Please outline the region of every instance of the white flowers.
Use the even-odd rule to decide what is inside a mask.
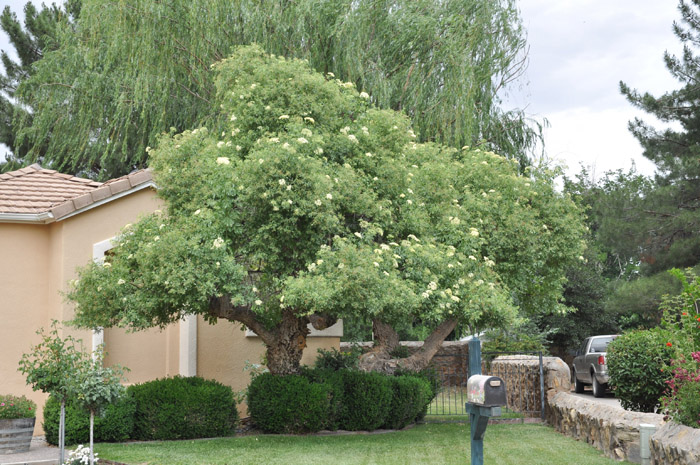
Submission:
[[[221,248],[224,244],[224,240],[220,237],[216,237],[218,238],[213,241],[213,248],[217,248],[215,249]]]
[[[219,165],[229,165],[230,163],[230,159],[227,157],[219,157],[216,159],[216,163]]]
[[[329,194],[326,194],[326,199],[331,200],[333,199],[333,197],[331,193],[327,193]]]
[[[125,284],[125,280],[123,279],[119,279],[117,282],[118,285],[122,285]]]
[[[233,113],[230,118],[230,121],[236,121],[237,119],[237,118]]]
[[[111,267],[111,263],[107,262],[104,262],[103,265],[104,268],[109,268]]]
[[[479,233],[477,229],[472,227],[471,229],[470,227],[470,235],[474,237],[478,237],[479,235]]]
[[[284,186],[286,183],[285,179],[279,179],[278,182],[280,186]]]
[[[424,292],[421,294],[424,299],[428,299],[430,297],[430,293],[426,292]]]
[[[311,137],[312,135],[312,131],[307,128],[303,128],[301,131],[301,134],[306,137]]]
[[[379,267],[379,263],[377,262],[373,262],[373,264],[375,267]]]
[[[432,290],[433,291],[437,290],[437,283],[433,281],[431,281],[428,285],[428,289]]]
[[[359,238],[362,238],[362,234],[359,232],[355,232],[354,235]]]
[[[477,260],[475,256],[471,255],[470,254],[468,258],[473,261],[476,261]]]
[[[284,114],[278,117],[279,120],[284,120],[289,119],[289,115]]]
[[[314,202],[314,203],[316,206],[320,206],[322,205],[322,201],[320,199],[316,199]]]
[[[308,140],[307,139],[303,137],[300,137],[296,140],[301,144],[307,144],[308,142]]]
[[[261,306],[263,302],[261,301],[263,300],[258,299],[255,301],[255,305],[260,306]]]
[[[313,151],[318,155],[320,155],[324,153],[322,148],[320,147],[317,148]]]
[[[368,93],[363,91],[363,92],[360,93],[359,96],[364,99],[369,99],[370,97]]]
[[[224,141],[220,141],[217,143],[217,147],[220,148],[224,146],[225,144],[225,142]],[[217,161],[218,163],[218,160]]]
[[[313,118],[309,117],[304,117],[304,120],[311,123],[312,124],[316,123],[315,122],[315,120]]]
[[[347,136],[350,141],[354,143],[358,143],[358,140],[356,136],[352,134],[351,134]]]
[[[201,213],[201,209],[197,209],[194,213],[195,216],[199,215]]]

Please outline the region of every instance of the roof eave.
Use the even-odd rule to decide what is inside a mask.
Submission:
[[[0,213],[0,223],[9,223],[32,224],[46,224],[55,221],[54,215],[50,212],[42,212],[40,213]]]

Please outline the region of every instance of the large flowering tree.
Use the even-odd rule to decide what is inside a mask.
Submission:
[[[238,48],[233,56],[216,64],[217,99],[212,108],[217,126],[163,136],[150,154],[155,178],[167,208],[123,229],[113,256],[103,265],[91,264],[82,269],[68,297],[77,303],[76,322],[84,326],[125,326],[138,329],[166,325],[189,313],[201,314],[212,323],[223,317],[254,330],[266,344],[268,369],[280,374],[297,372],[309,325],[322,329],[342,317],[357,316],[374,321],[377,345],[363,362],[364,368],[383,369],[396,366],[388,354],[398,341],[392,325],[417,318],[434,329],[422,351],[400,364],[417,369],[427,364],[442,340],[459,324],[482,328],[507,325],[517,317],[517,310],[558,311],[565,266],[580,256],[582,224],[574,204],[553,191],[550,173],[519,177],[516,163],[492,153],[418,143],[404,114],[374,108],[353,85],[313,72],[306,62],[267,55],[257,46]]]

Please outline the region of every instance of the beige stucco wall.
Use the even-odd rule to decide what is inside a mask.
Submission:
[[[26,385],[24,377],[17,371],[20,358],[32,345],[39,343],[39,338],[35,333],[40,326],[46,327],[48,319],[49,259],[49,230],[44,226],[12,224],[0,224],[0,355],[0,394],[26,395],[42,406],[45,397],[40,393],[35,393]]]

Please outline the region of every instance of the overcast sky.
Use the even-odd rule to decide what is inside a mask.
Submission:
[[[671,31],[672,22],[679,18],[676,0],[519,0],[523,21],[528,34],[529,64],[522,89],[513,89],[507,101],[508,105],[523,107],[536,118],[547,118],[551,126],[545,133],[547,156],[568,166],[570,174],[578,171],[580,162],[590,167],[599,175],[604,171],[621,168],[627,170],[634,160],[639,170],[646,174],[653,174],[653,165],[641,156],[641,147],[627,130],[627,121],[644,114],[635,109],[619,94],[618,84],[621,79],[633,88],[658,94],[678,86],[665,69],[662,58],[665,49],[676,53],[682,47]],[[0,5],[7,5],[20,14],[26,0],[0,0]],[[8,50],[7,36],[0,32],[0,48]],[[0,145],[0,156],[6,151]]]

